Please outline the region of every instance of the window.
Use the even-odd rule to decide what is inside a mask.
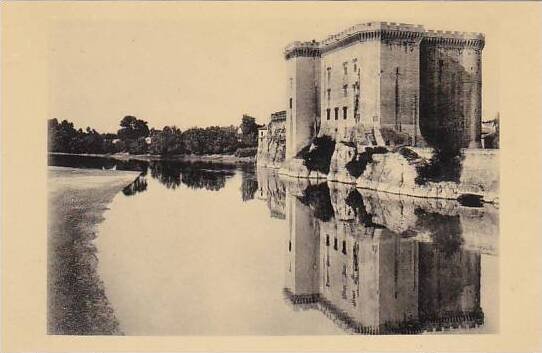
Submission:
[[[357,73],[358,69],[357,66],[357,58],[355,58],[351,61],[353,61],[353,69],[354,73]]]
[[[290,78],[289,81],[290,85],[290,89],[294,88],[293,87],[293,78]]]
[[[344,97],[347,97],[348,95],[348,85],[346,84],[344,85],[343,86],[343,91]]]
[[[330,244],[330,242],[329,235],[326,235],[326,246],[329,246]]]
[[[335,120],[338,120],[339,113],[339,109],[337,106],[334,111],[335,111]]]
[[[290,240],[289,243],[289,252],[291,252],[292,244]]]
[[[347,118],[347,113],[348,109],[345,105],[345,107],[343,107],[343,119],[346,120]]]
[[[346,246],[346,242],[347,241],[343,240],[342,245],[342,253],[346,255],[347,253]]]
[[[344,75],[347,75],[348,73],[348,64],[349,63],[345,62],[344,61],[343,66]]]
[[[328,85],[331,79],[331,67],[329,67],[325,70],[327,70],[327,79]]]
[[[289,98],[289,108],[292,109],[293,103],[293,102],[292,98]]]
[[[327,89],[327,99],[328,103],[330,102],[331,94],[331,89]]]
[[[334,238],[334,250],[338,250],[338,242],[337,238]]]
[[[326,109],[326,114],[327,120],[330,120],[331,111],[328,107],[328,109]]]

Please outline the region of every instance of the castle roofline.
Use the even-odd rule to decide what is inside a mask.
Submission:
[[[414,41],[422,41],[433,44],[451,45],[473,47],[479,49],[483,49],[485,42],[485,37],[483,33],[473,32],[446,31],[438,30],[425,30],[424,26],[411,24],[390,22],[369,22],[354,25],[338,33],[329,36],[319,42],[315,40],[307,42],[296,41],[289,44],[285,47],[284,54],[286,59],[299,56],[312,57],[317,57],[327,52],[350,44],[356,42],[360,42],[372,40],[402,39]]]

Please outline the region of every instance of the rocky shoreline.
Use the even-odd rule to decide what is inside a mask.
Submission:
[[[499,177],[498,150],[466,149],[462,151],[460,175],[457,180],[427,181],[423,183],[419,181],[419,165],[428,163],[433,153],[432,149],[426,148],[415,148],[409,147],[408,151],[415,157],[408,157],[397,151],[391,151],[384,153],[373,154],[360,175],[353,175],[347,166],[359,154],[355,148],[339,143],[336,147],[330,163],[329,173],[307,169],[304,159],[298,158],[287,159],[280,168],[276,168],[281,175],[297,178],[302,178],[351,184],[361,189],[366,189],[395,194],[426,198],[431,198],[455,200],[467,197],[478,199],[483,202],[497,204],[499,200]],[[260,167],[266,163],[258,163]]]

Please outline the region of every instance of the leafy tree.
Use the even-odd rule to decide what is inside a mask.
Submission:
[[[257,146],[258,136],[258,130],[259,126],[256,122],[255,118],[245,114],[242,118],[242,121],[240,126],[241,132],[241,141],[244,147],[252,147]]]
[[[149,137],[149,132],[148,123],[133,116],[125,116],[120,123],[121,129],[118,130],[117,134],[119,139],[126,140],[136,140],[141,137]]]

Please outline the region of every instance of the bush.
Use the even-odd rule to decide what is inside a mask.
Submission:
[[[302,158],[307,169],[311,171],[318,171],[325,174],[329,173],[331,158],[334,152],[336,142],[330,137],[326,135],[320,137],[316,137],[313,141],[311,146],[307,146],[300,151],[297,156],[298,158]]]
[[[397,146],[398,145],[412,145],[411,137],[406,133],[397,131],[391,128],[384,127],[380,129],[382,137],[387,145]]]
[[[384,154],[388,152],[387,148],[380,146],[375,147],[367,147],[364,152],[357,154],[355,158],[351,161],[346,164],[346,168],[350,175],[356,178],[362,175],[366,168],[367,164],[373,162],[372,156],[375,154]]]
[[[235,152],[235,156],[238,157],[251,157],[256,156],[257,152],[257,147],[247,147],[245,148],[238,148]]]

